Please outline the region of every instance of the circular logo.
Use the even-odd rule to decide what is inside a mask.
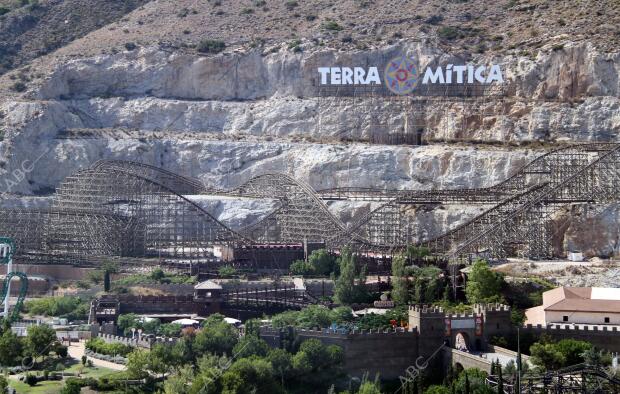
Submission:
[[[386,86],[389,90],[396,94],[401,95],[411,93],[415,87],[417,82],[417,71],[413,60],[404,56],[400,56],[394,58],[389,61],[385,69],[384,78]]]

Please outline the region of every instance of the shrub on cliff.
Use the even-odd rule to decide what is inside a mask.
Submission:
[[[198,52],[205,53],[219,53],[224,50],[226,46],[224,42],[219,40],[203,39],[205,40],[200,41],[197,47]]]

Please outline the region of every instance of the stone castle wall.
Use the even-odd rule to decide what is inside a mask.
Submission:
[[[345,369],[348,374],[361,378],[367,371],[371,379],[378,373],[382,379],[396,379],[400,376],[405,376],[405,372],[408,367],[414,364],[418,356],[418,335],[416,331],[396,330],[383,330],[357,331],[349,333],[344,333],[332,330],[312,330],[294,329],[294,333],[300,341],[315,338],[327,345],[336,345],[342,347],[345,355]],[[268,327],[261,327],[261,338],[265,340],[273,347],[281,347],[280,336],[288,330],[281,330]]]

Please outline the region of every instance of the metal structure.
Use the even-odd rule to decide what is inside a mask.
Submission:
[[[549,394],[569,394],[586,393],[601,394],[616,393],[620,392],[620,380],[613,371],[609,371],[600,367],[583,364],[572,366],[556,371],[550,371],[540,374],[529,374],[522,377],[521,393],[534,394],[540,393]],[[505,380],[503,382],[503,391],[507,394],[512,394],[518,391],[514,385]],[[486,382],[490,387],[497,388],[499,379],[497,375],[491,375],[486,378]]]
[[[68,177],[58,188],[51,207],[46,210],[4,210],[0,224],[0,232],[16,239],[16,255],[23,259],[64,260],[95,260],[110,256],[167,259],[183,262],[212,258],[214,245],[238,246],[251,244],[324,242],[332,250],[347,247],[366,252],[394,253],[411,244],[428,247],[434,254],[447,258],[485,254],[494,258],[517,254],[532,258],[552,257],[553,224],[567,206],[602,206],[619,202],[620,183],[620,143],[591,143],[561,147],[538,157],[504,181],[487,188],[411,190],[379,190],[359,188],[337,188],[315,192],[310,186],[284,174],[267,174],[258,176],[231,190],[213,190],[205,187],[200,181],[144,164],[124,161],[101,161]],[[279,204],[275,210],[257,223],[235,231],[223,224],[191,199],[192,195],[224,195],[248,198],[277,200]],[[444,234],[420,233],[412,223],[412,211],[449,204],[475,204],[485,208],[482,213]],[[335,200],[372,201],[382,203],[347,226],[330,212],[326,203]]]
[[[15,248],[15,246],[11,238],[0,237],[0,264],[7,264],[7,269],[5,279],[0,290],[0,299],[4,304],[4,310],[3,315],[5,319],[9,319],[13,321],[18,319],[20,311],[27,293],[28,285],[27,275],[21,272],[14,272],[12,269],[12,259]],[[10,284],[13,277],[18,277],[20,280],[21,286],[17,301],[12,314],[10,314],[10,302],[11,288]]]

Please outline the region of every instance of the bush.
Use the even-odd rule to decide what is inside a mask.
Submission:
[[[100,338],[92,338],[86,342],[86,348],[96,353],[104,355],[114,356],[116,355],[125,356],[133,351],[134,349],[133,347],[120,343],[107,343]]]
[[[223,278],[227,277],[231,277],[237,274],[237,270],[233,267],[229,265],[225,265],[218,268],[218,275]]]
[[[89,304],[78,297],[63,296],[59,297],[51,297],[27,301],[25,304],[25,311],[31,314],[58,317],[65,317],[69,319],[84,319],[87,317],[89,309]]]
[[[322,24],[323,29],[333,31],[339,31],[343,30],[343,27],[339,25],[336,21],[327,21]]]
[[[60,392],[60,394],[80,394],[82,385],[78,379],[67,379],[64,386]]]
[[[30,386],[35,386],[38,382],[38,380],[36,376],[32,374],[28,373],[25,378],[25,382]]]
[[[132,51],[136,49],[137,47],[135,43],[129,42],[124,45],[125,47],[128,51]]]
[[[214,53],[214,54],[222,52],[226,46],[223,41],[217,40],[206,39],[199,42],[197,48],[198,52],[205,53]]]
[[[22,92],[26,90],[27,88],[27,86],[22,82],[15,82],[11,87],[12,90],[18,92]]]
[[[437,30],[437,34],[443,39],[452,40],[458,37],[459,36],[459,32],[457,28],[450,26],[443,26]]]
[[[289,10],[291,10],[297,7],[300,4],[297,1],[293,0],[288,0],[285,4],[286,8]]]
[[[0,16],[5,14],[11,11],[10,10],[8,7],[1,6],[0,9]]]
[[[291,264],[290,269],[291,272],[296,275],[300,275],[304,276],[307,275],[311,275],[315,273],[315,269],[312,263],[301,260],[296,260]]]

